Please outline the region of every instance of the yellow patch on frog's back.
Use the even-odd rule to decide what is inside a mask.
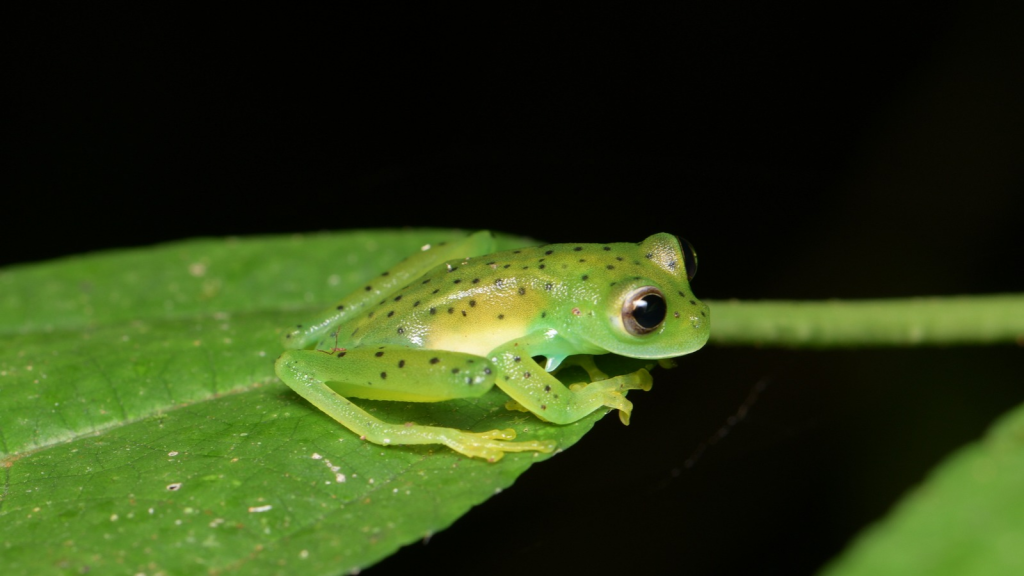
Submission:
[[[524,336],[524,327],[510,320],[507,324],[498,324],[482,332],[466,331],[468,332],[438,330],[434,332],[424,340],[423,346],[428,349],[443,350],[467,353],[485,357],[496,348],[508,342]]]

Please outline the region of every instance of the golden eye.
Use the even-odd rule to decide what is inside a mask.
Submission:
[[[624,300],[621,313],[624,326],[629,333],[635,335],[643,335],[654,331],[660,326],[666,317],[667,307],[665,300],[660,290],[651,286],[646,286],[633,291]]]

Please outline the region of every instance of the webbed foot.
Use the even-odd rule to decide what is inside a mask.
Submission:
[[[645,369],[641,369],[635,372],[587,384],[575,384],[569,388],[573,391],[582,391],[582,393],[599,395],[604,406],[619,410],[620,421],[625,425],[629,424],[633,404],[625,398],[624,393],[629,390],[636,389],[648,391],[652,388],[653,380],[649,372]]]
[[[506,429],[477,433],[452,430],[453,434],[446,434],[443,443],[450,448],[466,456],[482,458],[490,462],[495,462],[501,459],[505,452],[515,452],[534,451],[546,453],[550,453],[557,447],[557,443],[551,440],[529,441],[511,441],[517,436],[513,429]]]

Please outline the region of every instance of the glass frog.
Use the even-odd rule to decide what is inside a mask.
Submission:
[[[618,409],[622,423],[628,424],[632,405],[623,394],[630,389],[650,390],[652,378],[646,369],[610,378],[597,369],[591,356],[608,353],[641,359],[662,360],[694,352],[703,346],[709,337],[709,308],[694,296],[688,283],[696,271],[696,256],[689,244],[668,233],[657,234],[637,243],[555,244],[494,253],[493,234],[484,230],[452,243],[428,246],[342,300],[311,324],[301,325],[284,336],[286,350],[275,363],[278,376],[297,393],[362,438],[381,445],[442,444],[466,456],[496,461],[506,452],[553,451],[553,441],[516,441],[513,429],[473,432],[438,426],[382,422],[346,398],[424,402],[478,397],[496,385],[513,400],[507,407],[531,412],[546,422],[570,424],[603,407]],[[586,371],[593,382],[566,386],[551,374],[569,357]]]

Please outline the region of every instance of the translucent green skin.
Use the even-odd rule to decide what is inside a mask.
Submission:
[[[484,230],[458,242],[424,249],[341,301],[312,324],[299,327],[284,337],[287,350],[276,362],[277,375],[294,390],[357,434],[379,444],[444,444],[465,455],[497,461],[505,451],[551,451],[556,447],[550,441],[513,442],[513,430],[473,433],[449,428],[385,423],[352,404],[345,397],[408,401],[436,401],[480,396],[496,385],[516,402],[512,405],[558,425],[574,422],[603,406],[619,409],[622,421],[627,424],[632,405],[622,394],[626,389],[649,389],[652,381],[646,369],[609,379],[585,355],[612,353],[641,359],[665,359],[693,352],[705,344],[709,335],[709,310],[691,293],[679,241],[670,234],[656,234],[639,243],[551,245],[493,253],[494,237]],[[633,334],[624,322],[623,304],[641,287],[658,288],[668,308],[663,322],[647,334]],[[568,388],[549,373],[570,356],[589,373],[592,383]],[[532,359],[537,356],[548,359],[544,368]]]

